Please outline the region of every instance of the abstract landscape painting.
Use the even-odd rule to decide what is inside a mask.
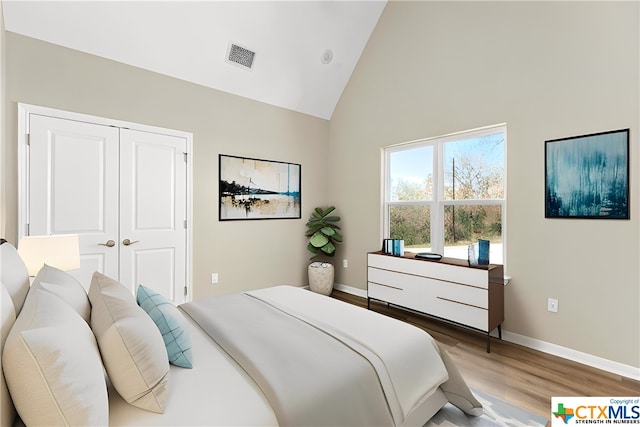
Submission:
[[[545,185],[545,218],[592,218],[629,219],[629,129],[625,129],[589,135],[545,141],[545,164],[546,168]]]
[[[224,155],[219,155],[219,220],[228,220],[273,219],[301,218],[301,165],[297,164]]]

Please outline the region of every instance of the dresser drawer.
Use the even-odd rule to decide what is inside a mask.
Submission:
[[[380,284],[394,287],[409,291],[421,292],[420,290],[423,286],[425,279],[422,277],[409,275],[399,272],[381,269],[373,267],[368,267],[368,281]]]
[[[488,320],[488,313],[487,309],[445,298],[443,292],[439,293],[430,292],[428,287],[417,288],[409,287],[404,289],[390,285],[385,285],[373,282],[368,282],[368,297],[415,310],[485,331],[487,330]]]
[[[487,332],[488,332],[488,311],[489,310],[469,305],[467,305],[444,299],[436,298],[435,302],[428,313],[429,314]]]
[[[474,306],[482,308],[488,308],[488,292],[486,289],[444,281],[372,267],[368,267],[368,282],[381,285],[410,294],[410,298],[416,298],[414,304],[418,304],[422,308],[430,307],[430,303],[423,299],[430,299],[439,298]]]
[[[433,279],[423,279],[423,285],[427,296],[451,301],[484,309],[488,309],[488,290],[471,286],[448,282],[445,282]]]
[[[411,307],[411,299],[403,289],[371,282],[368,282],[368,297],[371,298],[399,305],[405,307]]]
[[[420,260],[408,258],[374,254],[368,254],[368,265],[377,268],[393,271],[400,271],[404,273],[423,277],[432,278],[478,287],[484,288],[488,287],[489,270],[478,268],[471,268],[466,266],[454,265],[424,260]]]

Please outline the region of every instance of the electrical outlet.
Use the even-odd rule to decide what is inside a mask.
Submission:
[[[348,261],[349,260],[345,259],[343,261],[343,266],[344,268],[348,268]]]
[[[211,276],[211,283],[214,284],[218,283],[218,273],[212,273]]]
[[[548,298],[548,311],[551,312],[558,312],[558,299]]]

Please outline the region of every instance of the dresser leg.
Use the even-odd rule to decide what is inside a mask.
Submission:
[[[487,353],[490,353],[490,332],[491,332],[490,330],[487,334]],[[500,340],[502,339],[502,334],[501,325],[500,323],[497,327],[498,331],[498,335]]]

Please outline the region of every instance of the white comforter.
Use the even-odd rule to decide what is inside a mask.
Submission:
[[[185,304],[181,307],[191,317],[248,372],[269,400],[281,425],[363,425],[402,425],[407,417],[443,383],[448,380],[448,373],[433,339],[423,331],[404,323],[295,287],[282,286]]]

